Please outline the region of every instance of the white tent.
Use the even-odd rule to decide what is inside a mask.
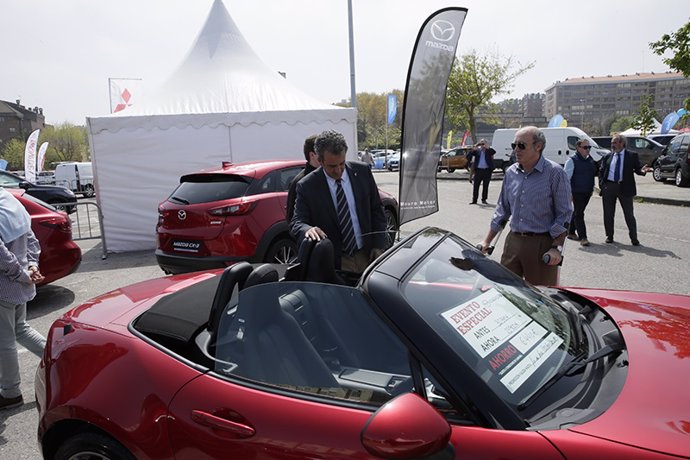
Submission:
[[[653,118],[654,127],[651,131],[647,132],[647,135],[652,134],[661,134],[661,130],[662,124],[657,120]],[[641,136],[641,131],[632,127],[620,133],[624,136]],[[674,134],[679,132],[676,130],[670,130],[667,134]]]
[[[97,196],[104,215],[104,229],[109,251],[116,252],[151,249],[156,247],[155,229],[158,204],[166,199],[178,183],[181,175],[205,168],[219,166],[222,161],[238,162],[258,159],[303,158],[302,145],[307,136],[328,129],[336,129],[346,137],[351,153],[356,153],[356,109],[331,106],[304,94],[259,59],[241,34],[220,0],[215,0],[208,17],[190,52],[176,72],[161,88],[136,105],[114,114],[86,119],[96,179]]]

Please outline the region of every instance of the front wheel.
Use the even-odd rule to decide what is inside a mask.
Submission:
[[[449,173],[453,173],[455,170],[455,168],[448,168],[448,171]]]
[[[271,245],[264,258],[264,262],[268,263],[289,264],[294,263],[297,257],[297,244],[290,238],[281,238]]]
[[[83,193],[86,198],[91,198],[95,196],[95,192],[94,188],[92,184],[86,184],[83,189],[84,190]]]
[[[384,209],[384,214],[386,221],[386,248],[390,247],[394,244],[396,236],[398,229],[398,224],[394,212],[389,209]]]
[[[660,165],[656,164],[653,169],[653,179],[658,182],[665,182],[666,179],[662,176]]]
[[[56,460],[135,460],[135,457],[122,445],[110,437],[97,433],[81,433],[67,439],[57,450],[53,458]]]
[[[682,170],[682,168],[678,168],[676,171],[675,178],[675,182],[676,186],[681,187],[686,187],[690,183],[690,179],[684,176]]]

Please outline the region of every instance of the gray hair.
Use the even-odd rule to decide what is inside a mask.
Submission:
[[[528,126],[520,129],[520,131],[525,131],[532,134],[533,143],[541,143],[543,147],[539,150],[540,156],[545,148],[546,142],[546,138],[544,132],[536,126]]]
[[[314,144],[314,151],[318,154],[319,161],[323,161],[324,153],[328,151],[333,154],[339,155],[346,152],[348,148],[345,138],[342,134],[334,130],[327,130],[320,133]]]

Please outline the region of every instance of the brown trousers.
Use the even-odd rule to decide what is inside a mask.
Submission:
[[[341,256],[341,270],[346,271],[352,272],[360,274],[365,270],[370,263],[370,257],[368,252],[363,250],[356,250],[351,257],[344,253]]]
[[[501,264],[533,285],[541,285],[550,286],[557,285],[559,267],[545,264],[542,259],[543,254],[547,252],[551,248],[553,240],[549,235],[538,235],[524,236],[511,232],[506,238],[503,253],[501,259]]]

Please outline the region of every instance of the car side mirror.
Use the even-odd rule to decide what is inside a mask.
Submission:
[[[31,184],[27,181],[22,181],[18,184],[19,188],[25,189],[23,190],[28,190],[31,186]]]
[[[451,432],[450,426],[444,417],[426,401],[414,393],[404,393],[389,401],[382,406],[369,418],[360,435],[362,444],[369,453],[381,458],[408,459],[431,458],[440,460],[454,458],[454,450],[449,443]]]

